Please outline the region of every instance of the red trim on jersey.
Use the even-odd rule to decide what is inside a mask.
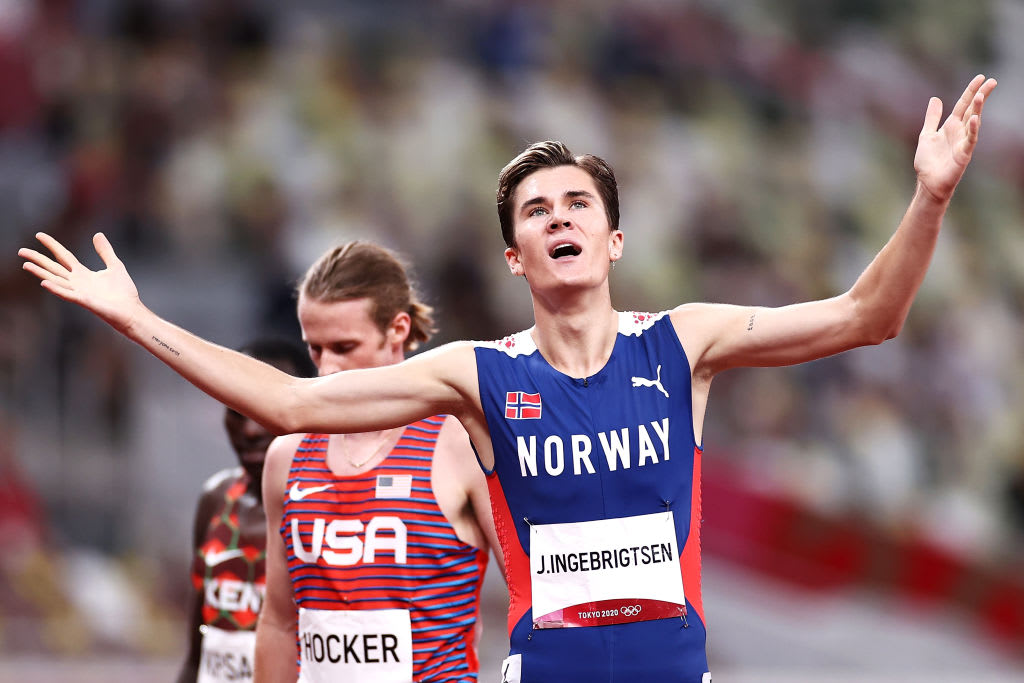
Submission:
[[[515,525],[506,498],[495,469],[486,476],[489,491],[492,511],[497,536],[504,555],[506,581],[509,593],[508,632],[510,636],[516,624],[529,609],[532,603],[532,594],[529,558],[519,542]]]
[[[700,544],[701,522],[701,462],[702,452],[699,447],[694,447],[694,465],[692,482],[693,494],[691,505],[689,532],[686,542],[680,554],[680,562],[685,595],[694,608],[705,627],[707,626],[704,616],[701,591],[701,553]]]

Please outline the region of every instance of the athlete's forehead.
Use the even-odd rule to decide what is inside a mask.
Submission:
[[[323,301],[300,294],[297,310],[304,341],[308,344],[325,344],[343,341],[359,341],[374,337],[380,333],[372,317],[373,300],[368,297],[335,301]]]
[[[528,206],[545,203],[552,203],[560,199],[571,199],[582,197],[600,203],[600,197],[596,183],[589,173],[578,167],[565,165],[537,170],[524,178],[516,188],[513,199],[513,206],[517,212]]]

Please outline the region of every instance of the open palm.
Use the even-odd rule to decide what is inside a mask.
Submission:
[[[25,259],[24,269],[39,277],[44,288],[63,299],[79,305],[97,315],[123,333],[130,327],[134,314],[141,305],[137,289],[123,263],[118,258],[106,237],[100,232],[93,237],[94,246],[106,268],[94,271],[81,264],[73,254],[53,237],[45,233],[37,233],[36,238],[52,253],[52,258],[36,250],[25,248],[19,250],[18,255]]]
[[[945,121],[939,126],[942,110],[942,102],[934,96],[929,102],[914,161],[914,165],[919,181],[924,188],[937,199],[944,201],[950,198],[971,159],[978,138],[984,102],[997,84],[995,80],[979,74],[971,81]]]

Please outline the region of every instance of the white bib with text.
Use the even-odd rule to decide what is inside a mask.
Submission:
[[[255,642],[255,631],[228,631],[205,625],[200,628],[203,634],[200,665],[196,683],[237,683],[241,681],[251,681],[253,677]]]
[[[299,608],[299,644],[301,655],[301,668],[300,683],[327,683],[331,681],[350,680],[362,683],[410,683],[412,679],[412,645],[410,611],[399,609],[369,610],[318,610]]]
[[[686,612],[685,601],[673,513],[667,512],[613,519],[543,525],[535,524],[530,527],[530,556],[533,620],[535,628],[555,628],[612,624],[683,616]]]

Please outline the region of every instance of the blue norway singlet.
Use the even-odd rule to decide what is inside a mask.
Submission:
[[[503,680],[509,683],[677,681],[683,683],[710,681],[705,650],[706,636],[700,590],[700,449],[694,441],[689,364],[668,314],[619,313],[619,331],[608,362],[596,375],[580,380],[557,371],[541,356],[528,331],[476,347],[480,395],[494,450],[495,466],[487,475],[496,527],[504,553],[510,597],[509,623],[510,657],[503,664]]]

